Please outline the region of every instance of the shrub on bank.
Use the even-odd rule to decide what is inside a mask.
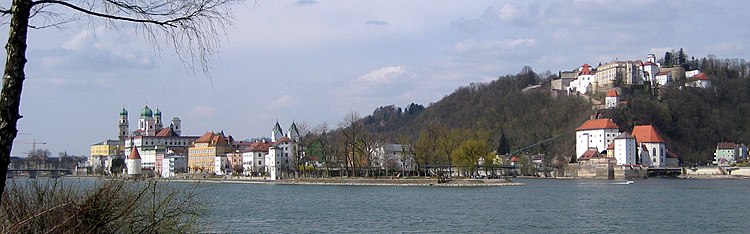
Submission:
[[[60,179],[32,179],[23,181],[9,180],[0,205],[0,233],[173,233],[192,233],[200,231],[198,226],[203,208],[197,205],[206,203],[198,202],[200,183],[185,189],[172,184],[150,180],[144,181],[104,180],[89,184],[77,183]]]

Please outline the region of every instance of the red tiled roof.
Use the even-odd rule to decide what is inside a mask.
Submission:
[[[658,76],[666,75],[672,72],[668,70],[669,71],[661,71],[657,73],[657,77]]]
[[[582,66],[582,68],[579,74],[582,75],[591,75],[591,70],[588,68],[591,66],[586,63],[585,62]]]
[[[615,148],[614,143],[610,143],[607,147],[607,150],[614,149]]]
[[[589,149],[581,155],[578,159],[578,161],[587,161],[593,158],[595,158],[599,157],[599,153],[595,150],[593,149]]]
[[[140,155],[137,149],[137,147],[131,147],[132,149],[130,155],[129,154],[128,159],[141,159]]]
[[[704,80],[709,80],[709,79],[706,75],[705,73],[700,73],[698,74],[697,74],[691,77],[691,79]]]
[[[632,135],[636,138],[637,143],[664,143],[665,141],[664,139],[660,137],[660,136],[656,130],[652,125],[640,125],[634,127]]]
[[[618,97],[619,95],[615,88],[611,89],[609,89],[606,96],[609,97]]]
[[[717,144],[717,149],[735,149],[737,145],[733,142],[722,142]]]
[[[603,119],[597,119],[589,120],[585,122],[576,129],[576,131],[590,130],[601,129],[619,129],[619,128],[611,119],[607,118]]]
[[[283,137],[282,138],[277,140],[277,141],[273,143],[274,146],[281,143],[285,142],[289,142],[293,141],[289,138],[285,136]]]
[[[643,63],[644,66],[655,65],[657,65],[655,63],[648,61],[645,63]]]
[[[155,136],[160,137],[174,137],[179,136],[170,128],[164,128],[160,130],[155,134]]]
[[[272,143],[268,142],[254,142],[246,149],[251,152],[267,152],[272,145]]]
[[[211,132],[207,132],[195,141],[195,143],[201,143],[220,144],[227,144],[227,141],[225,137],[220,134],[218,134]]]

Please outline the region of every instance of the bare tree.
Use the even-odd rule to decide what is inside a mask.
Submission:
[[[359,152],[361,156],[362,165],[366,166],[366,175],[367,177],[371,176],[371,168],[373,168],[374,164],[378,159],[376,158],[378,149],[383,146],[384,138],[382,134],[371,133],[366,131],[364,131],[355,147]]]
[[[360,116],[355,110],[346,115],[344,119],[339,125],[339,129],[341,140],[345,143],[344,148],[345,149],[343,153],[346,160],[346,164],[347,168],[351,170],[349,175],[355,175],[356,168],[360,162],[359,156],[358,145],[361,142],[366,130],[360,121]]]
[[[441,132],[439,131],[440,127],[436,120],[434,120],[427,123],[421,130],[419,136],[414,145],[414,155],[417,162],[422,165],[425,171],[425,176],[428,176],[430,166],[434,167],[437,162],[438,164],[439,146],[439,141]]]
[[[157,40],[162,39],[171,45],[182,61],[190,68],[208,73],[208,59],[218,51],[218,35],[222,35],[231,23],[231,6],[243,0],[101,0],[79,1],[51,0],[12,0],[9,7],[0,5],[0,16],[9,18],[9,37],[6,46],[7,56],[3,78],[2,91],[0,95],[0,174],[5,175],[9,164],[13,142],[17,135],[17,121],[22,117],[19,112],[23,82],[25,78],[27,35],[29,28],[59,27],[63,24],[75,21],[83,15],[93,22],[99,20],[112,26],[125,23],[135,26],[134,30],[143,34],[153,45],[157,45]],[[30,19],[40,17],[41,25],[30,25]],[[0,191],[4,190],[6,184],[4,176],[0,181]]]

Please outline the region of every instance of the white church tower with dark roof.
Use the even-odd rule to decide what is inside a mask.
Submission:
[[[288,131],[286,136],[296,142],[299,142],[300,136],[300,134],[295,122],[293,121]]]
[[[274,142],[275,142],[280,139],[284,136],[282,129],[277,121],[273,129],[272,130],[271,137],[271,141]]]

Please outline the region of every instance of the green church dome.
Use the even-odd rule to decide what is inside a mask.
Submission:
[[[128,113],[126,109],[124,107],[120,113],[120,115],[128,115]]]
[[[146,105],[142,111],[141,112],[141,117],[153,117],[153,113],[151,109]]]
[[[155,112],[154,111],[154,116],[161,116],[162,115],[161,111],[157,108]]]

